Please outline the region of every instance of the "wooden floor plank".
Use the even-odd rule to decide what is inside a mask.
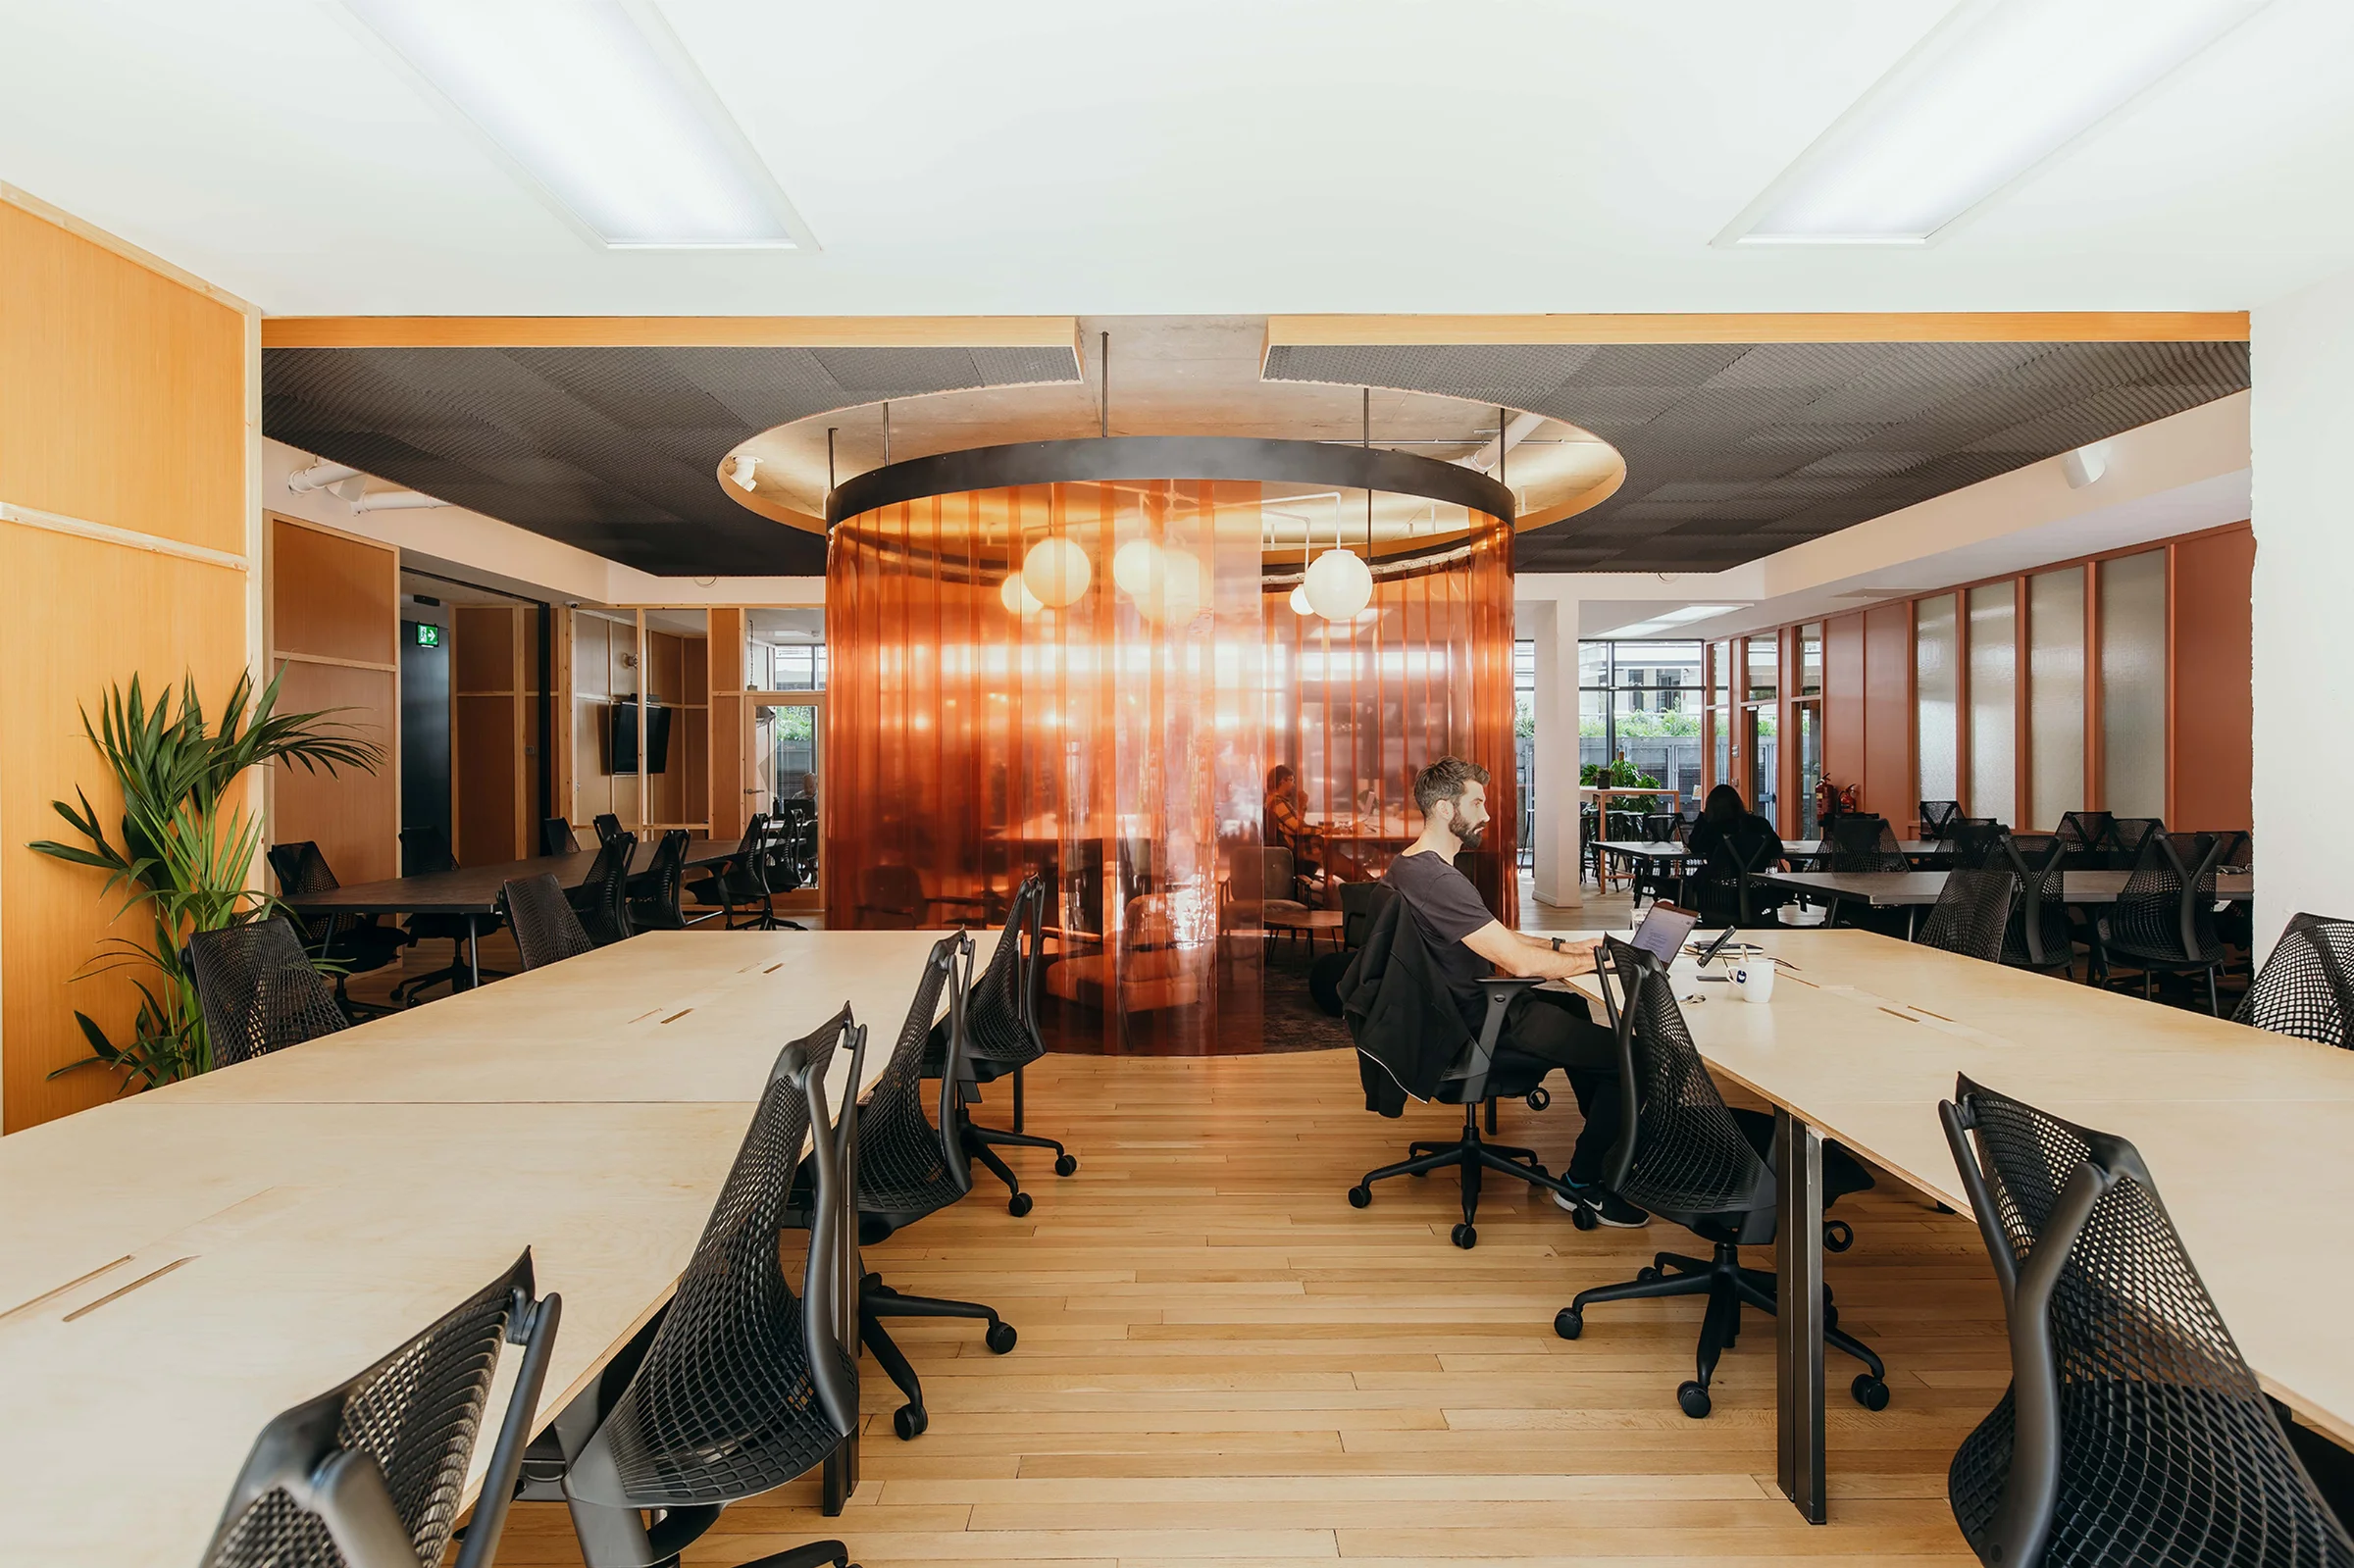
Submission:
[[[1031,1071],[1031,1126],[1067,1138],[1083,1164],[1068,1180],[1016,1153],[1037,1208],[1017,1221],[996,1187],[868,1251],[868,1264],[903,1290],[993,1301],[1022,1332],[1012,1354],[991,1355],[969,1323],[905,1322],[899,1340],[926,1378],[930,1432],[903,1444],[890,1431],[896,1393],[867,1362],[862,1492],[840,1519],[821,1517],[813,1480],[730,1510],[685,1560],[730,1565],[820,1536],[840,1536],[862,1565],[1049,1562],[1057,1568],[1238,1568],[1349,1558],[1391,1568],[1533,1568],[1544,1563],[1970,1565],[1944,1496],[1954,1447],[1997,1398],[2008,1372],[2000,1304],[1972,1228],[1889,1183],[1840,1203],[1858,1244],[1827,1262],[1842,1320],[1888,1358],[1894,1404],[1877,1415],[1846,1402],[1847,1367],[1831,1356],[1831,1524],[1807,1528],[1774,1490],[1773,1332],[1754,1312],[1721,1368],[1709,1420],[1682,1417],[1673,1391],[1690,1373],[1700,1308],[1693,1300],[1597,1306],[1574,1344],[1552,1334],[1552,1314],[1581,1288],[1627,1279],[1658,1252],[1705,1250],[1676,1227],[1579,1234],[1550,1204],[1491,1183],[1470,1253],[1448,1244],[1460,1206],[1454,1178],[1384,1183],[1368,1211],[1348,1208],[1345,1189],[1416,1137],[1450,1137],[1459,1117],[1430,1106],[1391,1122],[1364,1113],[1353,1055],[1319,1054],[1189,1060],[1054,1057]],[[561,1506],[517,1506],[502,1561],[554,1567],[579,1561]],[[1502,1134],[1560,1166],[1578,1129],[1567,1094],[1543,1114],[1508,1105]]]

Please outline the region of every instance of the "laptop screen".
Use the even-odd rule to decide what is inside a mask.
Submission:
[[[1663,901],[1651,905],[1629,943],[1663,964],[1672,963],[1698,920],[1697,913]]]

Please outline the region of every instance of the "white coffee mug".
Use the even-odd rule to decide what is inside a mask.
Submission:
[[[1730,971],[1730,987],[1738,999],[1762,1003],[1770,1001],[1777,967],[1772,957],[1753,952],[1737,962]]]

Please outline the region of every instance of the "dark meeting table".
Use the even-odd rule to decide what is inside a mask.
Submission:
[[[585,884],[596,861],[597,850],[581,851],[358,884],[313,893],[281,897],[283,904],[299,916],[314,918],[338,915],[430,914],[460,918],[466,921],[469,980],[479,985],[476,936],[496,917],[499,894],[505,882],[550,874],[569,891]],[[739,848],[737,841],[691,838],[685,863],[691,869],[713,865],[732,857]],[[638,844],[630,869],[633,877],[649,872],[658,847],[658,837],[648,837]]]

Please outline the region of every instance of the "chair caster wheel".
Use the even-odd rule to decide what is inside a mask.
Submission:
[[[908,1404],[900,1407],[894,1413],[894,1427],[897,1437],[902,1441],[912,1441],[923,1434],[928,1428],[928,1414],[920,1405]]]
[[[1679,1386],[1676,1396],[1680,1409],[1690,1418],[1701,1419],[1710,1415],[1712,1402],[1708,1388],[1695,1381],[1688,1381]]]
[[[1890,1402],[1890,1391],[1884,1382],[1868,1372],[1858,1374],[1851,1388],[1852,1394],[1858,1403],[1874,1412],[1884,1410]]]
[[[1053,1163],[1054,1174],[1058,1177],[1067,1177],[1075,1173],[1078,1163],[1075,1157],[1066,1152],[1058,1156]]]
[[[1468,1222],[1456,1225],[1451,1232],[1451,1241],[1459,1248],[1467,1250],[1474,1248],[1477,1240],[1476,1229]]]
[[[990,1326],[985,1335],[986,1347],[994,1353],[1001,1355],[1009,1352],[1015,1347],[1018,1336],[1014,1326],[1000,1321]]]
[[[1557,1312],[1554,1322],[1555,1331],[1560,1338],[1570,1340],[1576,1340],[1582,1333],[1583,1322],[1581,1309],[1573,1307],[1565,1307]]]
[[[1034,1201],[1031,1195],[1025,1192],[1016,1192],[1008,1198],[1006,1206],[1008,1214],[1014,1217],[1023,1217],[1030,1213],[1034,1205]]]
[[[1575,1229],[1589,1232],[1598,1229],[1600,1223],[1598,1216],[1590,1206],[1581,1203],[1571,1210],[1572,1223]]]
[[[1541,1087],[1530,1090],[1525,1097],[1526,1104],[1531,1111],[1541,1112],[1549,1108],[1551,1096],[1548,1090]]]
[[[1361,1210],[1369,1207],[1372,1195],[1370,1188],[1361,1185],[1351,1188],[1348,1191],[1348,1201],[1353,1208]]]
[[[1833,1220],[1824,1222],[1822,1243],[1825,1250],[1836,1253],[1842,1253],[1850,1249],[1854,1243],[1854,1233],[1851,1225],[1844,1221]]]
[[[1662,1278],[1662,1271],[1656,1266],[1646,1266],[1639,1270],[1635,1278],[1637,1284],[1651,1284]]]

